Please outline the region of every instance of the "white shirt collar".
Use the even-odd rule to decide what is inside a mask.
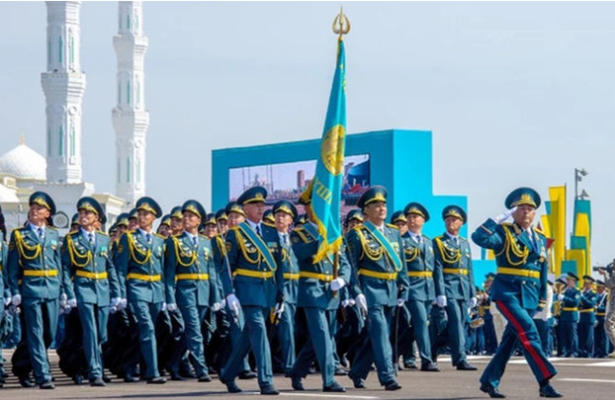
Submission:
[[[45,232],[45,225],[40,226],[40,227],[35,225],[31,223],[29,223],[29,225],[30,229],[37,233],[38,233],[38,229],[42,229],[44,234]]]
[[[409,230],[408,231],[408,232],[413,239],[418,242],[422,236],[422,234],[420,233],[415,233]]]
[[[455,236],[451,234],[447,231],[444,233],[450,238],[456,241],[457,243],[458,241],[458,236]]]
[[[185,234],[189,237],[192,242],[194,237],[198,238],[198,233],[194,235],[184,230]]]
[[[90,233],[95,237],[96,233],[95,230],[92,230],[91,232],[84,229],[85,228],[80,227],[80,230],[83,235],[87,238]]]
[[[248,222],[248,223],[256,233],[257,229],[257,225],[260,229],[261,226],[261,222],[255,223],[248,219],[245,220]],[[262,229],[259,230],[261,230],[262,233]]]
[[[138,231],[142,234],[145,239],[149,233],[151,236],[152,232],[151,231],[149,232],[146,231],[141,228],[138,228]]]

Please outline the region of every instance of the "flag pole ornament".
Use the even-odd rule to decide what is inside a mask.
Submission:
[[[314,259],[315,264],[328,255],[336,255],[341,247],[343,238],[340,221],[341,194],[343,181],[346,127],[346,101],[345,56],[343,36],[350,32],[350,23],[342,8],[333,21],[333,31],[338,37],[337,45],[336,64],[324,126],[319,158],[317,162],[314,178],[310,183],[311,195],[304,193],[305,197],[309,196],[314,218],[314,222],[318,228],[319,239],[319,247]],[[304,198],[303,204],[309,203]]]

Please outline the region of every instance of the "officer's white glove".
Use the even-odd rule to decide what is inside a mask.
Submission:
[[[110,307],[116,307],[116,309],[121,302],[121,298],[119,297],[113,297],[115,298],[111,298],[110,303]]]
[[[122,298],[120,302],[118,304],[118,310],[126,309],[127,305],[127,299],[123,298]]]
[[[229,308],[237,317],[239,314],[240,308],[241,306],[239,301],[233,292],[226,297],[226,301]]]
[[[280,302],[275,305],[275,314],[276,314],[278,319],[281,319],[283,313],[285,309],[285,305],[284,302]]]
[[[565,296],[563,295],[565,294],[559,294],[558,296],[558,300],[561,301],[563,300]]]
[[[162,304],[162,311],[166,311],[167,309],[167,304],[168,303],[164,302]]]
[[[438,307],[443,308],[447,306],[447,299],[445,295],[440,295],[436,297],[436,303]]]
[[[500,224],[505,221],[516,211],[517,207],[514,207],[510,209],[499,215],[492,219],[498,224]]]
[[[366,299],[364,295],[363,294],[359,294],[355,299],[356,303],[360,309],[367,313],[368,309]]]
[[[118,310],[117,306],[110,306],[109,309],[109,313],[111,314],[115,314]]]
[[[3,300],[5,307],[7,307],[11,304],[12,300],[10,297],[6,297],[8,298],[4,298]]]
[[[64,293],[62,293],[60,297],[60,307],[64,308],[68,307],[67,302],[67,295]]]
[[[343,308],[350,306],[354,306],[356,303],[354,299],[350,298],[350,299],[343,300],[341,303]]]
[[[397,301],[397,307],[402,307],[404,305],[405,301],[403,298],[398,298]]]
[[[169,303],[171,304],[167,304],[166,307],[167,310],[172,312],[176,310],[177,310],[177,305],[174,303]]]
[[[17,294],[12,297],[11,301],[14,306],[17,307],[21,304],[21,295],[19,294]]]
[[[77,306],[77,301],[74,297],[73,299],[69,299],[67,302],[68,307],[72,308],[76,308]]]
[[[213,312],[217,312],[222,308],[221,303],[222,302],[215,302],[212,306],[212,308],[211,306]]]
[[[472,308],[476,307],[476,306],[478,302],[477,298],[476,297],[472,297],[471,299],[470,297],[470,308]]]
[[[341,289],[345,286],[346,286],[346,281],[345,283],[344,279],[338,277],[331,282],[330,286],[331,290],[335,292],[340,290]]]

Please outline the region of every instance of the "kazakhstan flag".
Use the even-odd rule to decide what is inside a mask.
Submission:
[[[314,260],[315,264],[328,254],[337,252],[342,244],[342,235],[340,219],[341,192],[344,168],[345,138],[346,134],[345,59],[344,43],[340,35],[338,42],[336,67],[323,132],[320,155],[316,168],[315,176],[312,182],[312,207],[316,224],[321,237],[319,248]]]

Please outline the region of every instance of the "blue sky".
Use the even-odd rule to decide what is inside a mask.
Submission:
[[[593,204],[593,260],[605,264],[613,258],[610,227],[615,221],[609,198],[614,195],[615,147],[615,3],[512,2],[438,3],[361,2],[344,4],[353,28],[346,40],[348,91],[348,126],[350,133],[392,128],[433,130],[434,144],[434,185],[436,194],[466,194],[469,198],[470,231],[488,217],[502,212],[505,194],[519,186],[533,186],[546,198],[548,186],[568,184],[568,201],[572,201],[574,167],[585,167],[590,173],[581,184],[590,194]],[[192,196],[210,204],[211,149],[320,138],[334,65],[335,39],[330,27],[340,3],[208,3],[158,2],[144,4],[144,30],[151,43],[146,57],[145,100],[150,116],[147,150],[147,192],[168,208]],[[46,15],[44,2],[0,2],[0,119],[2,123],[0,154],[16,146],[23,131],[27,144],[44,155],[45,109],[39,74],[45,70]],[[115,56],[111,40],[117,29],[117,2],[86,3],[82,7],[82,67],[88,77],[83,107],[84,177],[103,193],[114,191],[115,136],[111,122],[111,109],[115,104]]]

